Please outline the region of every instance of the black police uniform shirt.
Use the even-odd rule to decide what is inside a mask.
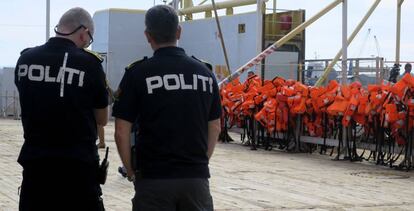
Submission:
[[[17,63],[15,71],[15,83],[18,89],[20,98],[21,112],[25,141],[22,147],[18,161],[23,165],[28,161],[40,158],[72,158],[87,162],[95,163],[98,158],[95,142],[97,138],[96,120],[94,114],[94,109],[106,108],[108,104],[108,94],[106,89],[105,76],[101,64],[101,60],[91,53],[77,47],[71,40],[56,37],[51,39],[43,45],[23,51]],[[68,56],[65,69],[63,89],[63,97],[60,97],[64,58],[66,52]]]
[[[155,51],[153,57],[136,62],[128,67],[120,84],[120,95],[113,108],[113,116],[133,123],[137,122],[139,128],[136,146],[136,155],[137,169],[141,177],[146,178],[209,178],[207,148],[208,150],[208,122],[220,118],[221,112],[221,106],[217,83],[214,75],[205,63],[186,55],[183,49],[176,47],[165,47]]]

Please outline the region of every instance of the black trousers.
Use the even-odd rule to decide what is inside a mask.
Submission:
[[[137,179],[135,182],[135,196],[133,200],[133,211],[149,211],[147,210],[156,211],[213,211],[213,201],[210,192],[208,179]]]
[[[56,159],[50,159],[46,160],[39,160],[28,163],[24,165],[23,175],[23,179],[20,191],[19,211],[46,211],[50,210],[92,211],[104,211],[103,202],[101,198],[102,193],[99,185],[97,181],[97,173],[98,163],[93,166],[79,161]]]

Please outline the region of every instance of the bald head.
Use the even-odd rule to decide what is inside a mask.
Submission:
[[[85,9],[78,7],[71,9],[64,13],[60,19],[58,24],[58,28],[59,32],[68,33],[69,33],[76,29],[80,26],[82,25],[87,28],[88,28],[91,33],[93,34],[94,30],[94,26],[93,21],[91,16]]]
[[[60,19],[58,24],[55,29],[56,35],[58,37],[63,37],[69,39],[73,41],[77,47],[81,48],[85,48],[89,46],[93,41],[94,26],[92,18],[90,14],[86,10],[82,8],[77,7],[71,9],[64,13]]]

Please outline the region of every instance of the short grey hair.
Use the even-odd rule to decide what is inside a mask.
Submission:
[[[168,43],[176,41],[176,33],[178,29],[178,16],[175,10],[171,6],[165,5],[158,5],[151,8],[146,12],[145,17],[146,32],[149,33],[156,43]]]
[[[70,9],[62,15],[62,16],[59,21],[58,25],[59,29],[61,26],[67,30],[72,31],[82,25],[87,28],[93,33],[94,31],[94,26],[92,18],[90,14],[84,9],[79,7],[75,7],[75,8]]]

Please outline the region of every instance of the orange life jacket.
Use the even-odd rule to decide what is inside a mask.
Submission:
[[[337,95],[335,98],[334,102],[330,105],[327,109],[328,114],[337,116],[338,115],[343,115],[347,108],[349,103],[343,96]]]

